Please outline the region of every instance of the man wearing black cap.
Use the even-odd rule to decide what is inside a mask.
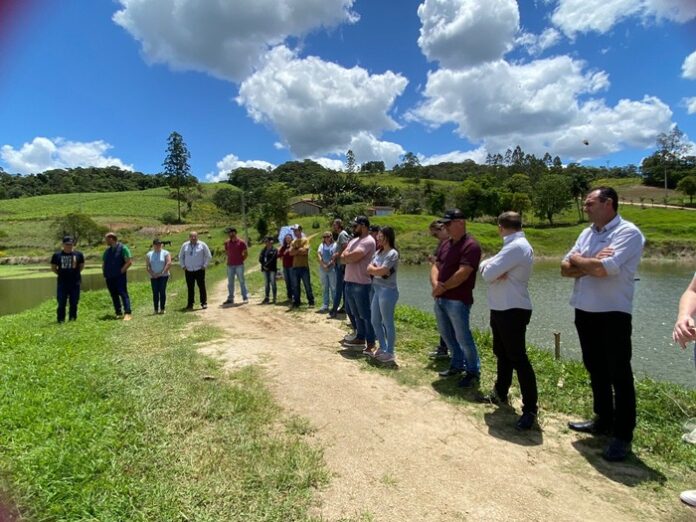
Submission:
[[[58,303],[57,314],[57,321],[62,324],[65,320],[66,312],[66,305],[69,301],[69,320],[77,320],[77,311],[80,293],[81,273],[85,264],[84,256],[81,252],[74,250],[74,239],[70,236],[64,236],[62,242],[62,250],[53,254],[51,261],[51,269],[58,276],[57,281],[57,299]]]
[[[470,329],[469,317],[470,309],[473,304],[473,290],[481,256],[481,249],[478,243],[466,230],[465,215],[458,209],[445,211],[444,217],[439,220],[449,232],[449,239],[444,241],[431,268],[431,277],[432,295],[435,300],[435,313],[440,333],[452,355],[450,368],[438,373],[442,377],[465,374],[459,383],[459,387],[470,388],[476,386],[480,376],[480,362],[477,348]]]

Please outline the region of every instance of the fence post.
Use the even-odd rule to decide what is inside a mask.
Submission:
[[[553,332],[555,344],[555,359],[558,360],[561,358],[561,347],[560,343],[561,333],[559,332]]]

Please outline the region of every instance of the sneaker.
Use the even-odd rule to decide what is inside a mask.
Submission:
[[[533,426],[535,422],[536,418],[536,414],[529,412],[524,412],[517,421],[515,426],[518,431],[525,431],[530,430]]]
[[[244,298],[243,300],[243,304],[247,304],[249,303],[249,299],[248,298]]]
[[[130,321],[132,318],[131,314],[127,313],[123,315],[123,321]]]
[[[686,490],[681,493],[680,496],[681,501],[688,505],[692,507],[696,507],[696,490]]]
[[[395,357],[393,353],[385,352],[379,349],[374,355],[374,360],[379,362],[385,364],[395,363]]]
[[[340,308],[336,310],[336,313],[339,314],[345,314],[345,310],[344,308]]]
[[[352,332],[350,333],[345,335],[342,341],[351,341],[357,338],[357,334],[356,332]]]
[[[262,302],[260,303],[263,304],[269,304],[269,298],[264,298]]]
[[[428,357],[433,360],[445,360],[450,358],[450,357],[447,351],[442,351],[438,349],[439,350],[429,352]]]
[[[327,313],[329,311],[328,307],[321,306],[316,312],[317,313]]]
[[[165,314],[165,310],[163,309],[159,311],[160,315],[164,315]]]
[[[478,385],[480,379],[480,375],[478,373],[474,373],[466,372],[464,376],[458,383],[458,387],[465,388],[473,388]]]
[[[342,341],[343,346],[356,346],[365,347],[366,342],[364,339],[360,339],[356,337],[356,338],[353,339],[348,341],[346,340]]]
[[[374,345],[371,346],[369,345],[362,350],[362,354],[368,357],[374,357],[378,351],[377,349],[376,351]]]
[[[602,457],[609,462],[617,462],[624,461],[630,454],[632,450],[630,442],[624,441],[615,437],[613,437],[602,453]]]
[[[207,309],[207,304],[201,304],[201,308],[203,309]]]
[[[232,299],[226,299],[222,304],[223,306],[227,305],[231,305],[235,303],[234,302]]]
[[[337,314],[336,312],[332,311],[331,310],[328,314],[328,317],[334,319],[332,318],[336,318]]]
[[[497,405],[495,406],[504,405],[509,405],[509,397],[507,396],[503,399],[494,388],[489,394],[481,395],[477,398],[478,402],[488,404]]]
[[[448,368],[448,369],[438,372],[439,377],[446,377],[455,376],[465,372],[465,370],[460,368]]]

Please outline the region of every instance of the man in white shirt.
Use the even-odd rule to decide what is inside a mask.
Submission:
[[[526,329],[532,315],[532,306],[528,291],[528,281],[531,275],[534,253],[522,230],[521,216],[515,212],[505,212],[498,217],[498,231],[503,240],[503,248],[493,257],[482,261],[479,268],[482,278],[489,284],[488,293],[488,301],[490,312],[490,323],[493,335],[493,351],[497,359],[497,376],[494,388],[490,395],[482,397],[482,401],[495,404],[508,403],[508,393],[512,380],[513,370],[517,372],[523,403],[522,414],[515,425],[518,430],[530,430],[534,424],[538,409],[537,403],[538,395],[535,373],[526,353]]]
[[[580,342],[584,364],[590,376],[593,395],[594,418],[588,421],[570,422],[568,426],[571,430],[595,434],[609,434],[613,436],[601,456],[609,461],[622,461],[629,455],[636,422],[636,405],[634,381],[631,365],[632,306],[634,290],[634,278],[642,253],[645,240],[639,229],[633,224],[622,219],[618,212],[618,194],[611,187],[600,187],[593,190],[585,197],[584,208],[592,225],[581,232],[575,244],[561,262],[561,275],[575,279],[574,288],[570,303],[575,309],[575,323]]]
[[[187,310],[193,310],[195,285],[197,284],[199,289],[201,308],[207,309],[207,294],[205,282],[205,271],[212,257],[209,247],[203,242],[198,240],[197,232],[193,231],[189,235],[189,241],[183,243],[179,253],[179,262],[184,272],[188,291]]]

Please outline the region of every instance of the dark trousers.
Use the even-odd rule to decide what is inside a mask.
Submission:
[[[155,313],[159,310],[165,311],[166,299],[166,289],[169,277],[165,275],[164,277],[152,278],[151,280],[151,284],[153,296],[153,301]]]
[[[333,305],[331,311],[336,313],[340,306],[341,302],[343,302],[345,308],[345,285],[344,281],[345,275],[345,264],[335,264],[336,278],[336,286],[333,298]]]
[[[80,293],[80,282],[58,282],[57,287],[57,299],[58,303],[57,312],[57,322],[64,322],[66,317],[66,306],[69,302],[69,311],[68,316],[70,320],[77,320],[77,312]]]
[[[631,366],[632,348],[631,340],[632,326],[632,315],[624,312],[587,312],[575,309],[575,322],[582,350],[583,362],[589,374],[593,393],[593,409],[595,414],[601,421],[613,426],[615,437],[627,442],[632,441],[633,433],[636,423],[636,401],[633,374]]]
[[[292,300],[293,296],[293,284],[292,267],[283,267],[283,277],[285,282],[287,297],[288,300]]]
[[[127,288],[127,278],[126,274],[120,274],[119,276],[107,278],[106,283],[108,289],[112,300],[115,312],[117,315],[121,315],[123,310],[126,314],[131,314],[131,306]]]
[[[193,307],[194,301],[194,295],[195,285],[198,285],[200,297],[200,305],[207,305],[207,294],[205,282],[205,269],[201,269],[194,271],[185,270],[185,276],[187,287],[187,308]]]
[[[292,267],[293,293],[293,304],[297,306],[301,305],[301,290],[300,286],[301,282],[304,287],[308,303],[312,307],[314,304],[314,299],[310,276],[309,267]]]
[[[517,373],[523,404],[523,412],[536,414],[538,397],[537,384],[535,374],[527,355],[525,337],[527,328],[533,311],[517,308],[500,311],[490,310],[490,323],[493,334],[493,351],[497,359],[497,375],[495,387],[496,393],[502,398],[506,398],[512,382],[513,370]]]

